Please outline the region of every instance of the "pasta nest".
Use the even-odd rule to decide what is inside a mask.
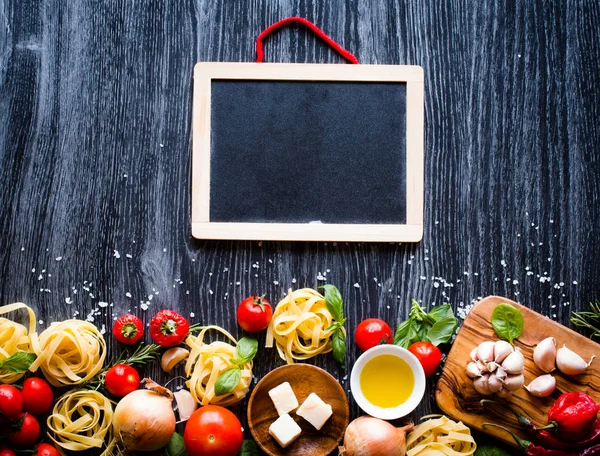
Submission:
[[[239,402],[247,395],[252,379],[252,361],[244,363],[241,369],[241,379],[231,392],[220,396],[215,396],[215,384],[220,374],[226,370],[238,367],[230,360],[236,358],[236,349],[237,341],[230,333],[218,326],[205,326],[197,336],[191,335],[187,337],[186,343],[191,349],[185,367],[185,372],[189,379],[186,384],[195,401],[203,405],[211,404],[225,406],[233,405]],[[204,337],[209,330],[215,330],[230,340],[233,344],[221,341],[215,341],[211,343],[204,343]]]
[[[322,353],[332,352],[332,338],[334,331],[328,329],[334,322],[333,316],[327,308],[324,296],[314,289],[306,288],[294,291],[290,289],[287,295],[277,305],[267,331],[266,342],[266,347],[272,347],[274,342],[280,357],[289,364],[293,364],[295,360],[305,360]]]
[[[456,422],[443,415],[430,415],[422,417],[423,422],[414,427],[407,437],[407,449],[406,456],[466,456],[473,455],[477,448],[477,446],[470,432],[470,429],[461,422]]]
[[[102,369],[106,355],[106,347],[104,339],[95,325],[86,321],[72,319],[61,322],[54,322],[38,336],[34,334],[31,339],[33,351],[38,356],[29,370],[35,371],[40,368],[49,382],[54,386],[58,387],[81,384],[91,379]]]

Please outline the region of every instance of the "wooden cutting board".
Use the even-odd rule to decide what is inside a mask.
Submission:
[[[515,445],[509,434],[497,428],[489,427],[483,429],[483,422],[492,422],[508,426],[521,437],[526,437],[517,427],[515,418],[511,413],[496,407],[482,407],[478,402],[484,397],[475,391],[471,380],[466,374],[466,366],[470,360],[470,353],[481,341],[498,339],[490,322],[492,311],[498,303],[508,303],[519,309],[524,317],[524,329],[522,334],[513,344],[522,350],[525,360],[525,386],[542,373],[533,363],[533,350],[538,342],[549,336],[556,338],[558,349],[564,344],[588,361],[592,355],[597,355],[586,373],[579,376],[571,377],[563,375],[557,370],[552,373],[556,378],[557,388],[549,398],[539,398],[532,396],[524,387],[517,391],[508,400],[514,408],[530,417],[537,424],[547,424],[547,412],[561,393],[579,391],[589,394],[596,402],[600,403],[600,345],[581,335],[529,309],[506,298],[492,296],[484,299],[474,306],[465,320],[452,346],[436,388],[436,402],[443,412],[473,428],[494,436],[507,443]]]

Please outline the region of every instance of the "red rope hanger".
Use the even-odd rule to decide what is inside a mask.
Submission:
[[[298,22],[304,25],[313,31],[317,35],[323,39],[326,43],[352,64],[358,64],[357,58],[350,52],[343,48],[313,23],[301,17],[289,17],[276,22],[263,31],[258,37],[256,43],[257,62],[263,62],[264,53],[263,48],[263,41],[265,37],[278,28],[293,22]]]

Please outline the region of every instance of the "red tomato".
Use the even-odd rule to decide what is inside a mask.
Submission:
[[[54,394],[49,384],[44,379],[35,377],[32,377],[25,380],[21,393],[23,397],[23,409],[27,412],[36,415],[42,414],[48,411],[52,406],[54,399]]]
[[[2,422],[2,416],[10,420],[15,420],[21,415],[23,408],[23,397],[20,391],[12,385],[2,384],[0,387],[0,422]]]
[[[236,456],[242,447],[243,439],[243,432],[241,424],[237,417],[230,411],[224,407],[212,405],[208,405],[200,408],[193,413],[187,422],[184,432],[184,441],[186,449],[191,456]]]
[[[247,332],[256,333],[261,331],[267,328],[271,320],[273,312],[270,303],[262,297],[256,296],[250,296],[242,301],[237,310],[237,320],[239,325]]]
[[[442,354],[438,347],[429,342],[421,341],[423,342],[417,342],[411,345],[408,349],[411,353],[417,357],[423,368],[426,376],[428,378],[434,375],[442,359]]]
[[[57,449],[53,446],[49,444],[45,443],[41,443],[38,447],[35,456],[60,456],[60,454]]]
[[[32,446],[38,439],[40,432],[40,427],[39,423],[35,417],[27,412],[20,416],[19,422],[22,418],[22,421],[19,429],[8,437],[8,442],[13,445],[20,448],[24,448]]]
[[[387,323],[382,320],[374,318],[370,318],[363,321],[358,325],[355,331],[355,340],[358,347],[363,352],[375,346],[382,344],[390,344],[393,342],[392,329]]]
[[[0,448],[0,456],[16,456],[16,453],[10,449],[5,447],[1,447],[3,448]]]
[[[122,397],[138,389],[140,382],[140,377],[137,371],[131,366],[124,364],[117,364],[108,370],[104,379],[107,390],[112,394],[119,397]]]

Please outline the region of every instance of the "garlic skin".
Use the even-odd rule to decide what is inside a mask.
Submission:
[[[495,357],[494,362],[500,365],[510,353],[514,352],[513,346],[508,342],[503,340],[495,341],[494,350]]]
[[[545,373],[549,373],[555,370],[555,364],[557,355],[556,340],[552,337],[548,337],[541,341],[534,350],[533,355],[533,359],[536,366]]]
[[[556,361],[556,365],[559,371],[567,375],[578,375],[584,373],[587,368],[592,362],[596,355],[593,355],[588,363],[579,355],[566,347],[565,345],[557,351]]]
[[[551,395],[554,391],[556,387],[556,380],[553,376],[549,374],[545,374],[534,379],[529,385],[525,386],[529,393],[537,397],[547,397]]]
[[[486,374],[474,379],[473,384],[474,387],[477,392],[483,395],[489,395],[493,394],[489,387],[488,382],[490,374]]]
[[[510,375],[508,376],[503,380],[504,384],[504,388],[512,392],[516,391],[521,388],[524,384],[524,376],[522,373],[518,375]]]
[[[477,358],[482,361],[486,363],[490,362],[494,360],[494,347],[495,343],[491,341],[485,341],[480,344],[477,348]]]
[[[513,353],[509,354],[503,362],[501,366],[506,373],[515,375],[522,374],[524,370],[524,357],[520,351],[514,351]]]
[[[471,378],[475,378],[480,376],[483,374],[482,373],[478,366],[476,362],[470,362],[467,366],[466,371],[467,375]]]

